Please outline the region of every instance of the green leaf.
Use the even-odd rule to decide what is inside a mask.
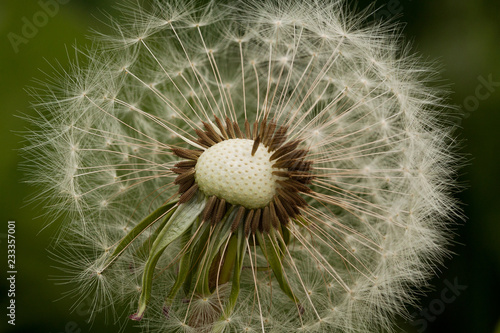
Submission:
[[[181,258],[179,265],[179,271],[175,282],[165,300],[164,307],[164,312],[167,311],[168,313],[168,309],[171,305],[178,291],[185,281],[187,277],[191,267],[191,263],[190,256],[188,250]],[[192,236],[188,229],[182,236],[181,249],[185,247],[191,238]],[[194,226],[193,224],[192,230]]]
[[[223,260],[224,260],[219,276],[218,283],[220,285],[227,283],[229,280],[231,275],[231,271],[235,262],[237,254],[237,249],[238,241],[237,236],[233,234],[230,238],[229,243],[225,252]]]
[[[283,256],[286,251],[287,246],[289,245],[290,239],[290,233],[289,229],[285,226],[284,225],[280,225],[278,229],[278,231],[281,237],[278,238],[278,240],[280,247],[281,253],[280,258],[283,258]]]
[[[134,320],[141,320],[151,295],[152,283],[156,265],[167,246],[182,235],[195,221],[202,212],[205,206],[205,197],[199,193],[197,197],[184,204],[180,204],[175,212],[161,231],[157,238],[154,242],[148,259],[144,268],[142,280],[142,290],[139,301],[138,309],[136,313],[129,317]]]
[[[233,274],[232,280],[231,291],[228,300],[221,316],[218,321],[214,324],[212,332],[215,333],[221,333],[225,332],[225,326],[223,322],[228,319],[233,311],[237,301],[240,291],[240,279],[246,252],[246,245],[243,224],[237,230],[237,235],[230,236],[236,238],[236,257]]]
[[[191,264],[191,267],[188,273],[188,275],[184,282],[183,288],[185,295],[191,295],[191,288],[193,277],[198,268],[199,263],[202,256],[206,247],[207,242],[210,232],[210,227],[209,223],[203,223],[201,229],[193,243],[194,250],[192,252],[189,256]]]
[[[271,232],[265,236],[260,232],[257,232],[256,235],[259,241],[260,247],[270,266],[273,271],[275,277],[279,284],[281,289],[290,299],[296,303],[299,302],[290,287],[283,270],[282,259],[280,252],[280,246],[274,234],[272,229]]]
[[[246,252],[246,245],[243,227],[238,228],[237,242],[236,261],[234,267],[231,291],[228,301],[227,305],[224,309],[224,316],[229,317],[233,310],[236,304],[237,299],[239,295],[240,289],[240,279]]]
[[[157,222],[161,219],[167,219],[172,214],[175,209],[174,206],[176,202],[170,202],[160,207],[153,212],[134,227],[119,243],[109,258],[107,259],[106,264],[104,269],[108,268],[125,250],[134,240],[148,228]]]
[[[231,208],[217,225],[209,238],[210,240],[203,258],[203,264],[200,268],[198,273],[201,278],[196,291],[203,295],[210,295],[212,291],[210,287],[211,277],[210,271],[215,258],[220,253],[220,249],[225,245],[231,234],[231,223],[226,223],[226,222],[231,214],[236,212]]]
[[[139,256],[143,254],[149,254],[149,253],[151,249],[152,245],[157,238],[161,231],[169,220],[170,216],[174,212],[172,211],[163,218],[156,229],[136,250],[134,254],[134,256]]]

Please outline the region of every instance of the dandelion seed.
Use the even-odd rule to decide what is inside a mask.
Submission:
[[[94,47],[83,54],[89,62],[83,68],[78,54],[71,72],[62,71],[57,79],[34,91],[40,116],[32,121],[40,128],[29,135],[28,155],[34,184],[45,186],[39,197],[56,213],[68,212],[68,223],[54,251],[70,281],[78,283],[74,294],[78,299],[93,298],[92,317],[99,309],[112,309],[120,302],[134,305],[130,317],[151,332],[351,332],[391,330],[395,316],[405,316],[405,303],[414,304],[417,292],[446,254],[448,220],[457,214],[456,204],[449,194],[457,158],[448,149],[454,141],[442,115],[443,93],[424,85],[432,73],[395,41],[393,27],[379,25],[365,26],[365,18],[348,11],[342,1],[310,1],[242,1],[228,6],[212,2],[202,7],[179,1],[155,1],[151,12],[130,3],[122,23],[112,21],[116,36],[100,36]]]

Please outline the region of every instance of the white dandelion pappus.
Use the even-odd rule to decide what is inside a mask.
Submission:
[[[356,15],[347,10],[343,1],[240,1],[229,6],[214,2],[201,6],[175,1],[156,1],[150,11],[132,4],[125,7],[122,24],[110,18],[115,36],[100,35],[91,51],[77,53],[71,72],[62,71],[40,89],[34,89],[39,117],[33,120],[40,129],[29,134],[32,182],[44,188],[39,196],[56,215],[66,211],[67,222],[55,246],[68,279],[78,286],[72,294],[80,300],[90,296],[95,312],[129,302],[136,311],[130,317],[150,332],[361,332],[393,329],[396,316],[405,316],[404,305],[416,303],[416,295],[445,255],[449,241],[448,222],[458,209],[449,192],[455,187],[452,178],[457,158],[449,151],[453,140],[441,112],[446,109],[441,91],[425,87],[433,73],[398,44],[397,29],[379,24],[365,25],[366,13]]]

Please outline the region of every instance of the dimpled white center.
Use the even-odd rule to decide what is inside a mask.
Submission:
[[[240,205],[249,209],[264,208],[272,199],[276,192],[277,185],[276,180],[280,178],[271,173],[275,170],[270,161],[271,153],[268,152],[266,147],[260,144],[253,157],[251,153],[254,141],[246,139],[229,139],[221,142],[211,147],[201,154],[195,168],[195,178],[200,190],[208,196],[214,195],[234,205]]]

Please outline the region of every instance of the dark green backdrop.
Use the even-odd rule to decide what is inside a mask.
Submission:
[[[375,2],[375,8],[381,8],[373,17],[394,19],[405,24],[404,34],[406,39],[413,42],[415,51],[431,59],[436,59],[443,65],[442,82],[449,85],[454,92],[450,102],[462,108],[466,115],[456,119],[460,124],[459,136],[468,161],[459,176],[466,189],[457,195],[464,204],[467,222],[456,227],[457,234],[454,258],[446,261],[446,265],[433,282],[433,288],[421,302],[421,309],[409,309],[416,314],[414,323],[401,322],[401,327],[410,332],[419,332],[425,317],[427,326],[424,332],[500,332],[500,328],[495,328],[500,317],[500,194],[499,169],[500,137],[500,85],[490,86],[484,84],[484,80],[500,81],[500,0],[391,0]],[[66,51],[75,43],[86,43],[86,35],[90,28],[105,29],[95,17],[103,17],[99,10],[111,10],[112,1],[64,0],[57,12],[24,43],[19,44],[17,52],[8,37],[11,32],[21,35],[24,17],[30,20],[41,8],[37,0],[0,0],[0,118],[0,182],[1,186],[0,201],[0,277],[0,332],[45,332],[50,333],[117,332],[119,328],[113,325],[113,319],[98,317],[92,325],[86,322],[87,309],[83,306],[71,312],[71,300],[59,298],[65,289],[51,281],[51,275],[56,273],[45,249],[55,231],[54,227],[41,231],[44,221],[36,216],[41,214],[36,207],[26,205],[26,198],[33,189],[21,182],[22,174],[18,166],[20,159],[16,150],[21,147],[20,139],[16,132],[24,129],[26,123],[15,115],[34,112],[29,109],[29,98],[23,89],[30,84],[33,77],[42,77],[40,71],[50,72],[49,62],[60,61],[63,65],[67,63]],[[15,328],[7,324],[6,242],[7,220],[17,221],[17,284],[16,288],[17,318]],[[441,293],[450,284],[465,286],[456,292],[458,296],[448,303],[443,302]],[[364,9],[371,1],[359,1],[356,6]],[[127,332],[137,331],[130,325],[123,329]]]

